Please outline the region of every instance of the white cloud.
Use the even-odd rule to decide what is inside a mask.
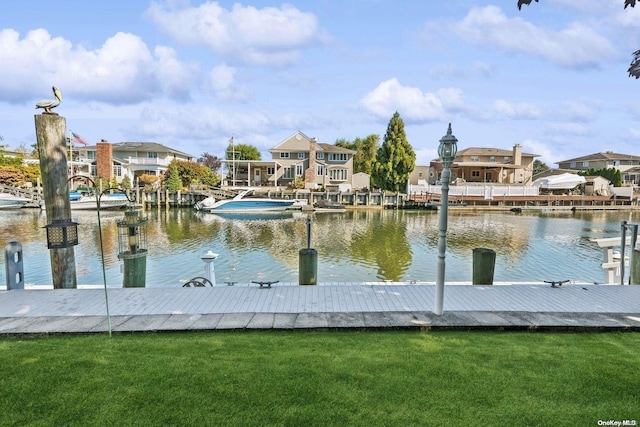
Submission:
[[[538,119],[542,115],[538,107],[533,104],[527,103],[513,103],[503,100],[498,100],[494,102],[494,110],[498,113],[506,116],[511,119],[518,120],[525,120]]]
[[[235,59],[249,64],[272,65],[283,65],[292,63],[300,58],[300,48],[321,42],[324,38],[323,32],[319,27],[316,16],[311,13],[304,13],[292,5],[284,4],[279,8],[273,7],[257,8],[236,3],[231,9],[226,9],[217,2],[206,2],[197,7],[178,9],[159,2],[152,2],[146,13],[151,19],[179,42],[206,46],[216,54],[228,60]]]
[[[584,123],[591,122],[595,119],[596,113],[593,109],[588,106],[586,102],[570,101],[572,102],[566,102],[562,107],[561,114],[566,121],[575,122],[580,122]]]
[[[566,134],[578,136],[587,136],[592,134],[592,130],[588,127],[580,123],[564,122],[558,123],[551,123],[547,124],[545,129],[547,133],[554,135],[557,134]]]
[[[549,147],[549,144],[545,144],[540,142],[540,141],[528,139],[521,143],[524,152],[540,155],[536,159],[541,161],[551,168],[554,168],[556,163],[563,160],[563,157],[558,156],[558,151],[552,147]]]
[[[231,100],[242,101],[248,99],[248,93],[246,89],[240,87],[236,84],[235,77],[236,69],[225,64],[221,64],[212,68],[209,74],[208,82],[207,86],[213,90],[218,98],[225,100]]]
[[[439,64],[429,69],[429,74],[432,78],[437,79],[458,79],[464,77],[464,72],[458,68],[452,65]]]
[[[507,51],[542,57],[560,66],[577,68],[597,66],[601,62],[617,57],[616,50],[608,40],[591,27],[580,23],[570,23],[563,29],[559,31],[538,27],[519,17],[509,19],[498,6],[487,6],[483,8],[473,8],[463,20],[454,24],[453,28],[457,35],[471,44],[485,48],[493,46]]]
[[[0,31],[0,75],[0,88],[6,100],[16,102],[44,96],[43,90],[53,85],[60,87],[64,96],[70,94],[75,98],[119,104],[138,103],[156,96],[159,92],[176,99],[185,99],[189,97],[188,84],[197,69],[192,65],[184,64],[177,60],[173,49],[158,46],[152,53],[140,38],[130,33],[118,33],[111,37],[98,49],[90,51],[80,46],[74,47],[72,43],[60,37],[53,38],[44,28],[31,31],[22,39],[15,30],[7,29]]]
[[[463,94],[459,88],[443,88],[434,93],[424,93],[418,88],[402,86],[396,78],[392,78],[381,83],[372,91],[365,95],[360,101],[361,105],[369,112],[380,119],[389,119],[395,111],[399,112],[404,121],[409,122],[420,123],[444,120],[450,113],[461,111],[465,109]]]

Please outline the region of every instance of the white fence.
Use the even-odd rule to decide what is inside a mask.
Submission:
[[[486,200],[492,200],[496,198],[507,196],[535,196],[539,195],[539,187],[520,185],[451,185],[449,188],[449,196],[481,196]],[[441,194],[442,185],[436,185],[427,184],[423,185],[409,185],[408,194],[417,194],[424,193]]]

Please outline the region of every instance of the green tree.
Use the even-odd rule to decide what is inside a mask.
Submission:
[[[535,175],[541,173],[550,169],[548,165],[546,165],[543,161],[535,159],[533,165],[533,175]]]
[[[210,168],[194,162],[189,161],[173,160],[170,165],[175,164],[181,184],[181,187],[187,187],[191,184],[203,184],[211,186],[216,186],[220,183],[220,179],[219,175],[214,173]],[[165,174],[164,180],[169,179],[170,169]]]
[[[130,179],[128,175],[125,175],[120,184],[121,187],[126,190],[130,190],[132,187],[131,179]]]
[[[164,183],[165,187],[172,192],[178,191],[182,189],[183,185],[179,174],[177,165],[175,161],[172,161],[169,166]]]
[[[415,152],[407,140],[404,128],[404,123],[397,110],[389,122],[382,146],[378,149],[375,163],[372,168],[372,181],[374,185],[384,190],[397,191],[403,191],[409,178],[409,175],[413,170],[415,166],[416,156]]]
[[[252,145],[244,144],[231,144],[227,147],[226,154],[226,160],[261,160],[261,155],[258,149]]]
[[[353,142],[343,139],[338,139],[335,144],[337,146],[349,149],[356,151],[353,160],[354,173],[363,172],[371,175],[373,169],[373,165],[376,161],[376,157],[379,147],[379,135],[372,134],[364,138],[357,137]]]
[[[601,176],[609,180],[614,187],[618,187],[622,186],[622,179],[621,170],[614,168],[604,168],[598,169],[590,168],[585,171],[578,172],[578,175],[587,176]]]

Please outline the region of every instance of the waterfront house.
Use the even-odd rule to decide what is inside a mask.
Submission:
[[[640,156],[617,153],[610,151],[606,151],[587,155],[557,162],[559,168],[575,171],[582,171],[590,169],[603,169],[612,168],[620,170],[623,184],[632,184],[637,186],[640,182]]]
[[[329,144],[319,142],[314,138],[310,138],[303,133],[298,131],[269,150],[273,160],[277,160],[283,166],[277,172],[277,178],[284,186],[298,178],[304,179],[305,188],[324,188],[328,190],[349,191],[353,186],[353,158],[355,151]]]
[[[369,178],[353,173],[353,158],[355,151],[329,144],[319,142],[298,131],[269,150],[272,160],[249,161],[245,160],[227,161],[231,177],[230,181],[233,186],[272,186],[277,187],[290,185],[298,178],[303,180],[305,188],[310,189],[325,188],[331,191],[345,191],[368,187]]]
[[[451,167],[451,180],[460,183],[488,183],[530,185],[532,181],[534,159],[539,155],[522,152],[521,144],[515,144],[512,150],[507,150],[495,148],[485,148],[471,147],[458,151]],[[439,183],[442,170],[442,164],[439,158],[430,162],[427,180],[429,184]],[[416,168],[415,173],[424,175],[427,171],[423,168]],[[410,180],[418,180],[414,175]]]
[[[128,142],[112,143],[102,140],[95,145],[77,148],[77,162],[74,162],[75,174],[84,175],[93,179],[100,177],[111,179],[115,177],[119,183],[125,176],[129,176],[132,183],[136,183],[136,178],[144,174],[160,176],[167,170],[172,160],[191,161],[195,160],[192,155],[176,150],[154,142]]]

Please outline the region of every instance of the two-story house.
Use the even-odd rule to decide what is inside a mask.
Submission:
[[[303,178],[306,188],[318,188],[323,187],[328,190],[334,190],[347,191],[353,188],[358,188],[362,186],[359,182],[354,181],[353,166],[353,158],[355,151],[329,144],[317,142],[316,138],[310,138],[303,133],[298,131],[268,151],[272,154],[272,160],[281,166],[274,172],[275,178],[280,185],[286,185],[298,178]]]
[[[611,151],[606,151],[587,155],[557,162],[559,169],[564,169],[574,171],[582,171],[590,169],[601,169],[614,168],[621,171],[623,184],[640,184],[640,156],[629,155],[625,154],[615,153]]]
[[[512,150],[507,150],[495,148],[482,148],[472,147],[458,151],[451,167],[451,178],[460,182],[515,184],[526,185],[532,182],[534,160],[538,155],[523,152],[521,144],[515,144]],[[439,158],[431,162],[429,169],[429,177],[427,181],[431,184],[439,182],[442,170],[442,164]]]
[[[77,148],[79,162],[73,163],[78,165],[77,174],[86,175],[92,178],[100,177],[111,179],[115,176],[119,183],[125,176],[129,176],[131,182],[136,183],[135,178],[145,174],[159,176],[167,170],[172,160],[193,161],[192,155],[176,150],[154,142],[129,142],[113,143],[103,140],[93,146]]]

